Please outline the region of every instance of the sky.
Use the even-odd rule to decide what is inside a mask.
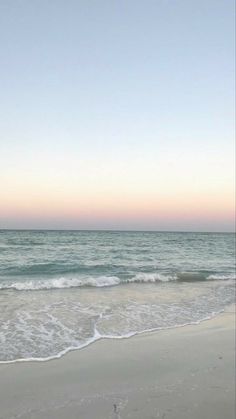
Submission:
[[[233,231],[234,225],[234,0],[82,0],[0,0],[0,228],[100,229],[208,231]]]

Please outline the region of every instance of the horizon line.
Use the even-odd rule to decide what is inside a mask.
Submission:
[[[139,230],[133,229],[135,230],[123,229],[63,229],[37,228],[0,228],[0,232],[3,231],[22,231],[22,232],[26,231],[43,232],[43,231],[48,232],[112,232],[123,233],[121,232],[128,233],[186,233],[213,234],[235,234],[236,232],[235,230],[229,231],[210,231],[204,230],[206,231],[198,230],[144,230]]]

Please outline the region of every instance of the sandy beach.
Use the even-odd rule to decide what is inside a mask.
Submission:
[[[235,322],[234,308],[230,307],[227,311],[211,320],[203,322],[201,324],[140,335],[129,339],[115,340],[109,339],[99,341],[82,350],[74,351],[59,359],[47,362],[25,362],[0,365],[0,419],[20,418],[45,419],[58,418],[75,419],[149,419],[153,418],[170,419],[233,419],[235,415],[235,370],[234,366]]]

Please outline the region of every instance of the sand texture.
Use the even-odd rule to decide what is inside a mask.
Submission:
[[[224,313],[211,320],[196,325],[141,335],[128,339],[116,340],[108,339],[99,341],[82,350],[74,351],[59,359],[47,362],[25,362],[0,365],[0,419],[16,418],[29,419],[152,419],[234,419],[235,415],[235,318],[234,309],[231,307]]]

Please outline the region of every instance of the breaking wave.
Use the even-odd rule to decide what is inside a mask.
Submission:
[[[177,282],[210,281],[215,280],[235,280],[235,274],[207,274],[195,272],[193,273],[184,272],[180,273],[175,273],[171,274],[165,273],[140,273],[130,278],[122,279],[116,276],[79,277],[71,278],[65,277],[45,279],[36,279],[17,282],[2,282],[0,285],[0,290],[5,290],[30,291],[73,288],[86,287],[98,287],[96,288],[116,286],[124,284],[139,283],[162,283],[174,281]]]

